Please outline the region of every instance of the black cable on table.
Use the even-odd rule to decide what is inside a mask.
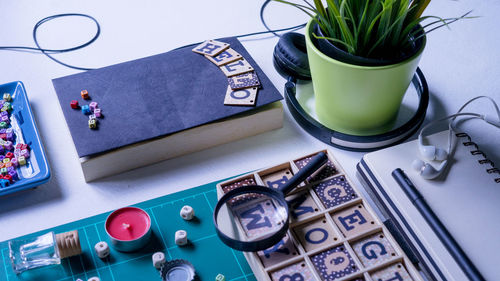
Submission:
[[[41,52],[52,60],[60,64],[69,68],[80,70],[90,70],[93,68],[87,68],[75,66],[65,63],[51,56],[51,54],[65,53],[81,49],[93,43],[100,36],[100,32],[101,28],[97,20],[93,17],[89,15],[76,13],[66,13],[64,14],[59,14],[50,16],[42,19],[36,23],[33,29],[33,39],[37,47],[17,46],[0,46],[0,50],[15,51],[21,51],[26,50],[39,51]],[[93,38],[88,41],[87,42],[77,46],[65,49],[46,49],[41,47],[38,41],[37,34],[39,27],[45,23],[52,20],[64,17],[83,17],[91,19],[96,25],[97,30]]]
[[[49,58],[57,63],[66,67],[78,70],[91,70],[94,68],[88,68],[71,65],[63,62],[53,57],[52,55],[74,51],[84,48],[96,41],[100,35],[101,29],[99,22],[93,17],[87,14],[73,13],[66,13],[62,14],[59,14],[46,17],[36,23],[33,29],[33,37],[36,47],[20,46],[0,46],[0,50],[11,51],[39,51]],[[38,29],[46,22],[63,17],[83,17],[92,20],[96,25],[97,30],[94,36],[87,42],[74,47],[63,49],[47,49],[40,46],[37,35]],[[250,33],[233,36],[239,38],[271,33],[276,36],[281,37],[277,32],[292,31],[303,28],[306,24],[302,24],[290,27],[271,30],[267,24],[264,17],[264,12],[267,6],[272,0],[266,0],[262,5],[260,11],[260,19],[267,31],[263,31]],[[174,50],[198,44],[202,42],[190,44],[174,49]]]

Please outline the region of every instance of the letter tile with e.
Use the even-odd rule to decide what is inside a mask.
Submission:
[[[352,237],[354,235],[366,232],[376,226],[376,222],[362,204],[356,204],[356,205],[335,213],[332,216],[336,225],[337,225],[346,238]]]

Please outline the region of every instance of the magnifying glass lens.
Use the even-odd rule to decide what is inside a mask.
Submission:
[[[221,207],[216,215],[217,226],[219,231],[229,238],[237,241],[248,242],[252,242],[262,240],[272,236],[279,232],[288,219],[288,209],[285,201],[281,197],[270,194],[261,193],[250,191],[241,193],[225,202]]]

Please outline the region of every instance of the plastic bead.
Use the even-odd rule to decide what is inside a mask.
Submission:
[[[12,178],[13,179],[18,179],[18,175],[16,171],[14,170],[10,171],[8,171],[8,176],[9,174]]]
[[[2,107],[2,111],[7,112],[11,110],[12,108],[11,104],[9,102],[5,102]]]
[[[94,115],[98,118],[101,118],[102,117],[102,113],[100,108],[96,108],[94,111]]]
[[[180,211],[180,216],[185,220],[191,220],[194,216],[194,210],[191,206],[187,205],[186,205],[182,207]]]
[[[96,129],[97,127],[97,123],[96,119],[90,119],[88,123],[89,124],[89,128],[92,129]]]
[[[0,188],[4,188],[8,186],[9,185],[9,181],[2,178],[1,180],[0,178]]]
[[[224,275],[223,274],[219,274],[215,277],[215,281],[225,281],[226,279]]]
[[[29,158],[30,156],[30,154],[28,150],[26,149],[24,149],[20,152],[22,157],[23,155],[25,158]]]
[[[13,149],[13,143],[10,141],[5,141],[3,145],[5,149],[8,149],[9,150]]]
[[[26,165],[26,158],[23,156],[19,156],[17,160],[18,160],[18,164],[22,166],[22,165]]]
[[[175,234],[175,243],[180,246],[186,245],[187,243],[187,232],[184,230],[177,230]]]
[[[108,257],[110,254],[110,250],[109,246],[106,242],[102,241],[96,244],[94,248],[96,253],[98,257],[102,259]]]
[[[92,112],[95,111],[96,108],[98,108],[98,103],[96,102],[91,102],[89,106],[89,107]]]
[[[82,113],[86,115],[89,115],[91,113],[88,105],[82,105],[81,108]]]
[[[3,176],[4,179],[9,181],[9,183],[12,183],[12,176],[7,173],[7,174]]]
[[[91,277],[91,278],[87,280],[89,281],[100,281],[100,278],[96,277]]]
[[[0,122],[0,128],[6,128],[8,125],[6,122]]]
[[[3,96],[3,100],[6,101],[11,101],[11,95],[8,93],[4,93]]]
[[[166,260],[165,254],[162,252],[157,252],[152,255],[152,261],[153,265],[156,269],[160,269],[163,264],[165,264]]]
[[[76,109],[80,108],[79,107],[79,104],[77,100],[72,100],[70,103],[71,108]]]
[[[89,99],[89,95],[87,90],[82,90],[81,93],[81,97],[84,99]]]

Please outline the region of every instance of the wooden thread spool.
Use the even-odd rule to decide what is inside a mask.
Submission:
[[[82,251],[79,238],[78,231],[74,230],[74,231],[65,232],[65,233],[56,234],[56,240],[59,253],[61,259],[81,254]]]

